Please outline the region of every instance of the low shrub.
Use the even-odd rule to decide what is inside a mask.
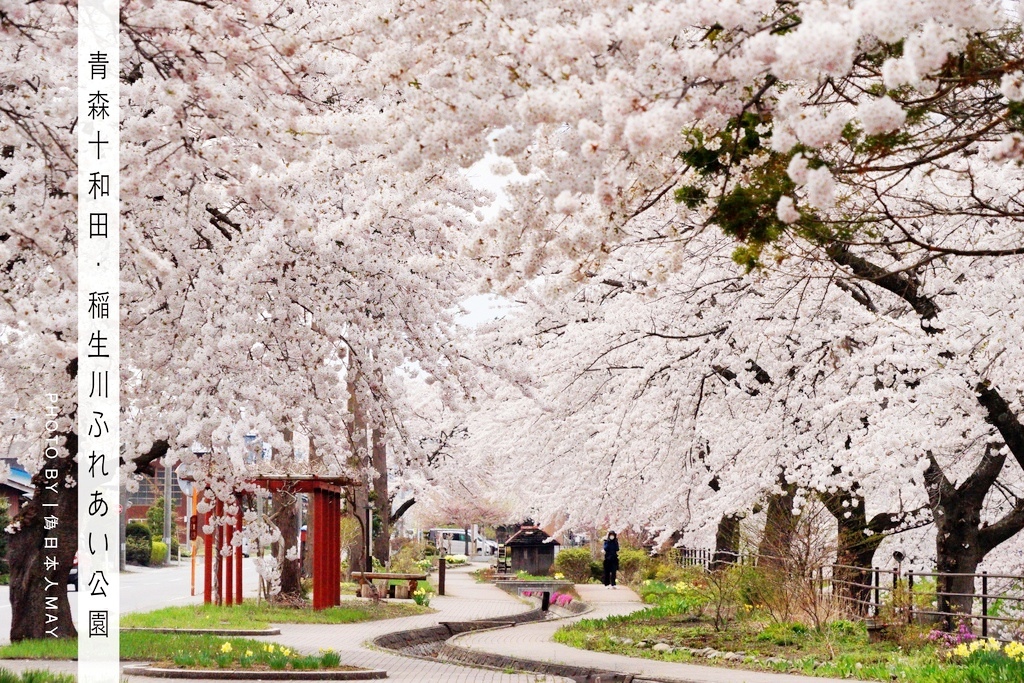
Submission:
[[[391,558],[391,571],[399,573],[415,573],[419,571],[424,571],[417,565],[422,557],[422,548],[410,543],[405,545],[396,553]]]
[[[161,541],[151,541],[151,548],[150,565],[162,565],[166,562],[167,556],[167,545]]]
[[[559,551],[555,557],[554,568],[565,575],[567,579],[575,583],[587,583],[592,578],[591,569],[591,564],[594,560],[588,548],[567,548]]]
[[[649,558],[648,552],[638,549],[626,549],[619,552],[619,571],[620,583],[632,584],[637,582],[640,578],[642,568]]]
[[[152,556],[152,540],[148,525],[140,521],[132,521],[127,524],[125,537],[126,553],[126,562],[129,564],[146,566],[150,564]]]

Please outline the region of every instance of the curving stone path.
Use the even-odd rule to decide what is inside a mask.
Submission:
[[[301,652],[316,653],[322,648],[332,648],[340,653],[343,662],[350,665],[388,671],[388,680],[398,683],[532,683],[538,682],[565,683],[570,679],[532,674],[506,674],[502,672],[396,655],[370,646],[369,641],[380,635],[393,632],[434,626],[443,621],[462,621],[497,618],[529,610],[531,607],[489,584],[477,584],[469,573],[471,567],[448,569],[446,581],[446,596],[433,596],[431,605],[438,613],[398,619],[347,625],[280,624],[280,636],[260,639],[283,644]],[[131,683],[141,683],[142,679],[133,679]]]
[[[449,570],[447,577],[447,596],[434,596],[431,606],[439,611],[434,614],[349,625],[281,624],[280,635],[258,638],[310,654],[329,648],[339,652],[344,663],[369,669],[382,669],[388,672],[388,680],[400,683],[572,683],[572,679],[557,676],[534,674],[507,674],[502,671],[402,656],[373,647],[369,642],[382,634],[434,626],[441,622],[495,619],[526,611],[532,607],[490,584],[476,584],[467,567]],[[582,600],[593,606],[593,610],[579,617],[518,625],[514,627],[463,634],[449,641],[452,645],[480,653],[622,673],[633,676],[634,683],[841,683],[836,679],[815,678],[649,660],[576,649],[552,642],[551,638],[556,629],[571,620],[582,618],[596,618],[633,612],[644,606],[633,592],[623,587],[613,591],[597,585],[577,585]],[[18,671],[29,669],[44,669],[76,673],[75,662],[8,661],[0,662],[0,667]],[[152,683],[159,679],[125,675],[121,683]],[[163,683],[184,683],[184,679],[162,678]]]
[[[431,605],[438,613],[404,618],[345,625],[286,624],[276,625],[281,631],[280,635],[256,638],[262,641],[278,643],[304,653],[316,654],[322,648],[338,651],[344,664],[371,669],[382,669],[388,672],[388,682],[401,683],[572,683],[570,679],[533,674],[507,674],[499,671],[401,656],[371,647],[368,642],[381,634],[431,626],[443,621],[461,621],[496,618],[530,610],[531,606],[514,598],[490,584],[477,584],[469,573],[472,567],[449,569],[446,582],[447,596],[434,596]],[[8,660],[0,662],[0,667],[15,671],[38,669],[76,673],[76,663],[65,661],[29,661]],[[123,675],[120,683],[185,683],[185,679],[157,678]]]
[[[553,633],[564,624],[583,618],[599,618],[630,613],[646,607],[632,590],[621,587],[613,591],[597,585],[576,585],[582,600],[592,605],[593,610],[583,615],[560,620],[526,624],[507,629],[463,634],[451,640],[450,644],[482,653],[497,654],[515,658],[592,668],[635,675],[635,683],[650,681],[672,683],[842,683],[840,679],[817,678],[650,660],[583,650],[556,643],[551,640]]]

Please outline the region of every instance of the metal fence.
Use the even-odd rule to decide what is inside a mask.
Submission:
[[[918,572],[896,568],[862,567],[834,564],[813,567],[801,566],[781,558],[759,558],[775,560],[775,568],[784,567],[790,579],[798,577],[807,582],[820,596],[833,598],[842,605],[847,616],[889,623],[945,624],[948,628],[962,622],[979,631],[982,637],[989,637],[994,624],[1024,623],[1024,576],[1011,574]],[[717,557],[711,548],[676,548],[678,563],[683,566],[699,566],[708,570],[729,566],[757,566],[759,557],[752,553],[720,553]],[[974,592],[958,592],[941,588],[955,578],[970,579]],[[970,603],[970,610],[955,611],[939,609],[942,604],[957,602]]]

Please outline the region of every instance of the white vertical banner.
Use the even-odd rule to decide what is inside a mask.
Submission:
[[[116,683],[120,682],[119,643],[119,329],[119,90],[119,0],[80,0],[78,4],[78,353],[78,424],[79,446],[78,473],[79,564],[78,625],[78,682],[83,683]]]

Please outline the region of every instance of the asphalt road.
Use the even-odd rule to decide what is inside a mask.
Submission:
[[[122,613],[154,610],[161,607],[203,602],[203,573],[202,558],[198,558],[196,565],[196,596],[191,596],[190,562],[184,558],[181,563],[159,568],[133,567],[120,574],[119,601]],[[0,585],[0,644],[10,643],[11,610],[9,587]],[[243,584],[245,597],[256,597],[257,575],[250,559],[244,559],[243,564]],[[68,594],[73,614],[77,615],[78,601],[76,592],[71,590]]]

